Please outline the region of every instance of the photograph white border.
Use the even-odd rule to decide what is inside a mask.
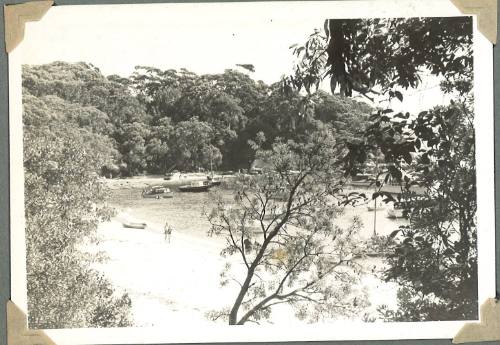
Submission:
[[[327,326],[317,325],[289,328],[282,328],[275,326],[248,326],[238,327],[217,325],[194,330],[188,325],[171,329],[145,328],[69,329],[45,330],[57,345],[84,344],[111,344],[221,342],[320,341],[332,340],[435,339],[452,338],[463,325],[465,321],[446,321],[442,322],[397,323],[365,323],[341,322]],[[493,62],[492,45],[477,29],[477,21],[474,17],[474,55],[475,115],[477,155],[477,181],[478,259],[479,303],[495,295],[495,252],[494,161],[493,104]],[[23,310],[27,311],[26,265],[25,243],[23,149],[22,120],[21,65],[24,58],[19,55],[20,49],[15,49],[9,56],[10,185],[11,235],[11,300]],[[321,14],[321,18],[414,17],[424,16],[441,17],[463,15],[447,0],[412,1],[404,0],[378,1],[278,2],[218,3],[215,15],[231,15],[236,8],[246,14],[272,17],[273,13],[284,10],[292,16]],[[150,6],[153,12],[155,6],[171,6],[172,4],[124,4],[120,5],[89,5],[89,6]],[[44,23],[43,19],[39,22],[26,24],[26,35]],[[211,14],[213,7],[211,3],[198,4],[183,4],[183,6],[207,6],[207,15]],[[76,12],[80,6],[72,6]],[[49,11],[58,11],[57,6]]]

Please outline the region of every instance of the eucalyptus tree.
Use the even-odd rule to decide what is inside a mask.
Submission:
[[[225,318],[232,326],[269,319],[273,310],[281,304],[293,308],[298,318],[310,321],[356,315],[367,303],[365,295],[356,288],[360,270],[355,260],[363,253],[363,246],[356,240],[360,222],[356,219],[346,228],[340,227],[334,222],[342,212],[342,205],[350,201],[342,194],[343,178],[339,161],[343,152],[342,147],[336,144],[331,127],[319,124],[317,130],[302,138],[301,142],[276,140],[268,150],[262,150],[260,143],[252,143],[258,151],[258,158],[269,164],[261,176],[241,176],[235,187],[235,203],[229,204],[222,197],[208,216],[211,226],[210,235],[223,237],[227,244],[221,254],[229,259],[222,276],[221,284],[234,286],[236,294],[233,304],[224,309],[209,313],[211,319]]]

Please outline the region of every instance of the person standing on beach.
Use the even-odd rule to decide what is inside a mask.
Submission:
[[[167,240],[169,244],[170,243],[172,231],[173,231],[172,225],[171,227],[168,223],[169,222],[165,222],[164,230],[165,240],[166,242]]]

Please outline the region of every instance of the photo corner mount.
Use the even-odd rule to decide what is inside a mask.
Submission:
[[[5,48],[7,53],[12,52],[22,41],[24,37],[25,27],[25,23],[31,21],[38,21],[41,19],[54,3],[52,0],[49,1],[44,0],[40,1],[35,1],[12,5],[4,5],[4,16],[5,38]]]
[[[496,44],[497,38],[497,0],[449,0],[465,15],[477,15],[478,29],[492,44]]]
[[[7,303],[7,345],[57,345],[41,330],[29,330],[28,325],[26,314],[10,300]]]
[[[500,341],[500,302],[494,298],[490,298],[481,305],[480,312],[480,323],[471,323],[465,324],[455,336],[453,339],[453,344],[459,344],[473,342],[496,341]]]

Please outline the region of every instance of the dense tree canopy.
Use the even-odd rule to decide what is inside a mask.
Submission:
[[[98,172],[101,167],[111,163],[113,151],[108,140],[83,128],[79,128],[71,123],[65,123],[55,120],[36,126],[25,123],[24,132],[25,202],[27,258],[27,283],[30,327],[36,328],[93,327],[130,326],[130,299],[126,294],[117,297],[112,286],[89,266],[96,260],[92,256],[81,251],[77,248],[87,241],[92,241],[98,223],[110,217],[110,210],[103,206],[106,196],[104,188],[98,180]],[[26,108],[25,113],[26,119],[33,119],[31,111],[33,98],[27,98],[25,102]],[[69,110],[75,109],[71,105]]]
[[[379,189],[372,197],[384,196],[386,201],[394,200],[391,194],[380,192],[383,185],[391,179],[400,183],[401,189],[400,201],[404,202],[406,212],[411,224],[400,228],[391,235],[397,239],[388,260],[387,280],[396,280],[402,287],[399,293],[399,307],[397,311],[383,309],[383,315],[388,319],[402,321],[458,319],[468,319],[477,317],[477,282],[475,161],[472,80],[472,20],[466,17],[445,18],[376,19],[360,20],[326,20],[324,32],[315,31],[304,46],[294,47],[294,53],[301,58],[293,76],[284,79],[284,88],[304,89],[309,93],[318,88],[324,78],[329,78],[332,93],[338,92],[345,96],[361,95],[373,101],[380,101],[388,97],[399,100],[405,106],[405,89],[417,88],[428,74],[441,81],[441,91],[454,97],[450,104],[414,113],[413,108],[402,114],[382,106],[372,115],[363,135],[349,143],[349,153],[344,158],[346,174],[357,174],[374,157],[382,156],[385,163],[385,169],[379,169],[376,184]],[[424,189],[423,195],[415,195],[411,188],[416,185]]]
[[[322,93],[310,98],[298,93],[283,93],[279,83],[269,86],[260,81],[256,82],[246,74],[232,70],[212,75],[197,75],[184,69],[164,71],[148,67],[138,67],[130,79],[114,76],[105,77],[93,65],[82,63],[71,64],[60,62],[50,64],[41,66],[28,66],[24,67],[23,84],[25,97],[33,101],[33,121],[39,121],[34,117],[53,116],[60,120],[75,122],[79,126],[89,129],[96,134],[108,137],[116,152],[114,161],[102,171],[108,175],[133,175],[145,172],[162,173],[174,169],[183,170],[220,168],[234,170],[249,168],[256,153],[247,144],[258,132],[263,131],[270,143],[277,137],[293,139],[309,129],[311,121],[316,119],[333,125],[345,137],[357,135],[361,124],[367,121],[370,109],[367,105],[351,100]],[[38,104],[42,99],[46,106]]]

